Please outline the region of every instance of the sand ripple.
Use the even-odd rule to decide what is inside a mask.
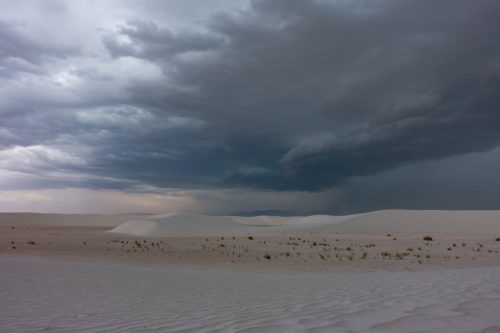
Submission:
[[[75,263],[37,259],[1,257],[0,262],[0,332],[438,332],[500,332],[500,268],[483,268],[421,272],[319,273],[260,273],[219,271],[174,267],[163,268],[101,263]]]

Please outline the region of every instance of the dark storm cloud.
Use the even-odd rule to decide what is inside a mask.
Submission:
[[[500,148],[488,152],[467,154],[443,159],[417,163],[386,171],[370,177],[360,177],[349,181],[341,190],[342,194],[336,204],[330,207],[330,212],[337,214],[346,214],[366,211],[397,208],[404,209],[443,209],[456,210],[479,209],[489,210],[498,208],[498,198],[500,194],[500,178],[493,176],[500,166]]]
[[[500,30],[500,4],[495,1],[447,1],[413,1],[336,2],[320,1],[253,1],[249,10],[215,15],[209,22],[206,34],[176,36],[152,23],[141,23],[127,29],[120,28],[116,38],[126,36],[131,43],[121,50],[106,37],[105,43],[113,56],[132,56],[154,61],[164,68],[172,82],[147,103],[162,104],[208,121],[206,136],[221,145],[204,149],[209,166],[215,159],[220,169],[206,177],[218,178],[219,185],[240,185],[279,189],[317,190],[339,184],[353,176],[368,175],[413,162],[490,149],[500,144],[500,96],[500,46],[495,39]],[[188,51],[198,51],[191,57],[170,57]],[[141,87],[136,85],[132,90],[140,91]]]
[[[197,188],[251,187],[278,190],[319,190],[342,185],[357,177],[367,177],[413,163],[492,149],[500,144],[500,46],[498,42],[500,3],[492,0],[466,1],[439,0],[435,1],[316,1],[275,0],[253,2],[245,9],[222,11],[190,29],[171,30],[166,22],[141,15],[101,30],[99,38],[108,54],[98,56],[55,48],[21,34],[10,25],[0,25],[0,65],[4,73],[18,71],[11,59],[20,59],[23,64],[34,64],[40,74],[27,89],[24,85],[31,77],[18,80],[11,76],[0,91],[0,148],[5,149],[2,168],[13,171],[20,162],[31,166],[25,172],[75,171],[83,177],[74,181],[81,185],[87,179],[89,187],[100,186],[117,188],[140,184],[162,187]],[[56,187],[64,186],[64,179],[52,175],[47,178]],[[62,65],[44,61],[49,57],[68,60]],[[27,149],[13,150],[16,145]]]

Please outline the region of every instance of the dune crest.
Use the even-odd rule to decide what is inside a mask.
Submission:
[[[257,216],[253,217],[227,216],[211,216],[207,215],[179,213],[149,216],[128,221],[111,230],[110,232],[140,236],[184,236],[188,237],[205,236],[273,235],[297,232],[318,232],[331,233],[335,232],[352,233],[418,232],[455,232],[478,233],[500,233],[500,211],[427,211],[405,210],[386,210],[361,214],[341,216],[325,215],[316,215],[300,217]]]

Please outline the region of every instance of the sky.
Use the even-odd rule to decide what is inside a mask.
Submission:
[[[212,214],[345,214],[384,209],[500,209],[500,30],[500,2],[496,0],[369,0],[133,0],[0,1],[0,211],[25,211],[70,213],[189,212]]]

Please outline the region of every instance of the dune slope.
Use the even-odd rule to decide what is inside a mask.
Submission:
[[[354,215],[339,216],[325,215],[318,215],[302,217],[284,217],[264,216],[248,217],[226,216],[213,216],[194,214],[174,214],[160,215],[131,220],[115,228],[111,232],[141,236],[213,236],[272,235],[300,232],[331,233],[339,232],[346,233],[384,233],[391,232],[408,233],[434,232],[479,233],[485,234],[500,233],[500,211],[423,211],[401,210],[386,210]]]

